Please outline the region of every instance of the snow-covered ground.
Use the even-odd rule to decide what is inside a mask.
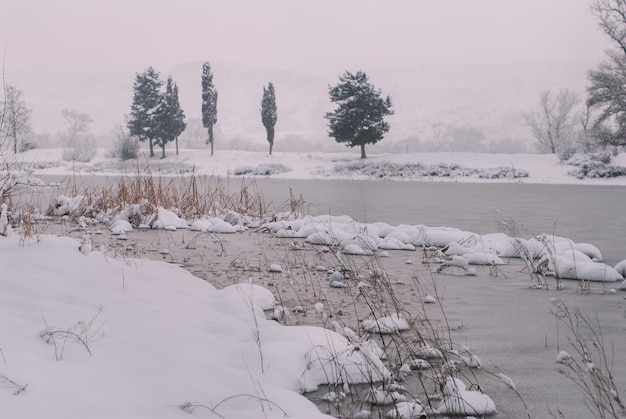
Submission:
[[[147,159],[147,152],[143,149],[140,159],[122,164],[116,159],[106,158],[107,150],[101,149],[95,159],[88,163],[75,163],[62,160],[62,149],[35,149],[19,155],[20,159],[34,168],[38,175],[64,175],[74,173],[106,175],[135,172],[138,168],[142,173],[147,166],[153,171],[160,171],[165,174],[189,173],[195,169],[196,173],[223,176],[268,176],[279,179],[358,179],[427,180],[470,182],[520,182],[529,183],[626,185],[626,176],[598,179],[580,179],[567,173],[574,167],[560,164],[556,155],[548,154],[496,154],[474,153],[432,153],[372,155],[362,161],[355,150],[338,153],[309,153],[275,152],[271,155],[261,152],[217,150],[213,157],[208,150],[181,149],[178,156],[169,148],[165,159]],[[614,158],[612,165],[626,167],[626,152]],[[494,173],[500,174],[500,178],[494,178]]]
[[[283,326],[267,318],[263,310],[275,307],[272,293],[256,285],[242,284],[219,290],[174,264],[143,259],[120,258],[66,237],[21,238],[12,232],[0,240],[0,394],[3,416],[14,418],[52,417],[77,418],[132,418],[221,417],[227,418],[278,417],[308,418],[324,416],[314,404],[299,394],[326,382],[355,383],[389,379],[392,373],[384,365],[377,347],[354,340],[354,330],[308,326]],[[498,235],[479,237],[459,230],[418,226],[359,225],[346,218],[322,219],[300,219],[264,225],[273,235],[311,246],[337,245],[344,256],[414,250],[416,246],[447,247],[441,270],[455,270],[471,276],[476,274],[476,267],[505,265],[501,259],[516,253],[513,243],[527,255],[546,256],[545,269],[561,271],[565,277],[612,283],[611,303],[619,304],[615,291],[624,273],[624,266],[609,267],[601,263],[599,251],[590,245],[553,237],[521,241]],[[183,150],[180,155],[150,162],[152,168],[160,166],[164,173],[176,174],[196,168],[197,172],[222,176],[285,168],[275,178],[381,178],[377,175],[356,175],[352,169],[339,173],[336,168],[361,162],[354,153],[318,154],[276,153],[272,154],[217,150],[215,156],[195,150]],[[567,174],[569,167],[561,166],[552,155],[487,155],[457,153],[371,156],[367,161],[386,173],[398,174],[398,167],[419,163],[440,168],[459,165],[466,169],[481,169],[479,173],[504,167],[527,172],[528,176],[493,180],[463,174],[454,180],[617,185],[626,185],[626,177],[580,180]],[[35,175],[64,175],[71,173],[120,174],[120,163],[100,155],[92,163],[72,165],[61,161],[61,150],[33,150],[19,157],[33,164]],[[479,391],[469,391],[463,382],[448,380],[436,410],[440,413],[495,413],[498,402]],[[398,404],[389,417],[417,417],[425,406],[410,400]],[[181,220],[161,208],[159,225],[166,230]],[[313,308],[323,318],[326,309],[320,301]],[[393,313],[386,324],[397,325],[402,320]],[[626,155],[620,155],[613,164],[626,166]],[[200,230],[220,224],[209,219]],[[386,317],[373,320],[378,329]],[[279,275],[281,267],[270,265]]]

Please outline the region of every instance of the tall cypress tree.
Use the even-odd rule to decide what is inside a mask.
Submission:
[[[176,155],[178,155],[178,138],[186,128],[185,117],[185,113],[180,105],[178,92],[178,88],[176,83],[174,83],[173,88],[173,94],[172,94],[174,109],[175,109],[174,116],[174,124],[175,128],[174,133],[175,133],[176,151]]]
[[[133,101],[131,105],[131,111],[130,118],[127,125],[131,136],[135,136],[142,142],[149,141],[150,158],[154,156],[153,146],[153,142],[159,134],[159,130],[155,116],[157,109],[161,103],[161,98],[160,89],[163,83],[159,78],[159,73],[155,71],[151,66],[141,74],[137,73],[133,87]]]
[[[277,121],[277,108],[274,87],[270,81],[267,87],[263,86],[263,95],[261,105],[261,119],[267,134],[267,140],[269,144],[269,154],[272,154],[275,131],[275,125]]]
[[[174,141],[184,130],[186,126],[184,119],[185,115],[180,105],[178,97],[178,89],[172,78],[168,77],[165,91],[161,97],[161,102],[155,113],[158,127],[158,136],[157,140],[158,144],[162,149],[162,158],[165,158],[165,145],[169,142]]]
[[[217,121],[217,105],[218,93],[213,84],[213,76],[209,62],[205,62],[202,67],[201,83],[202,85],[202,121],[203,125],[208,131],[208,137],[207,144],[211,144],[211,155],[213,155],[214,149],[214,142],[213,127]]]

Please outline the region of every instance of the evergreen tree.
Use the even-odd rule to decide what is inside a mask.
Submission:
[[[161,96],[160,89],[163,83],[159,78],[159,73],[155,71],[152,67],[150,67],[141,74],[137,73],[133,88],[134,93],[130,117],[127,124],[131,136],[137,137],[142,142],[149,141],[150,158],[154,156],[153,143],[159,134],[159,129],[155,115],[158,108],[161,104]]]
[[[261,119],[267,134],[267,140],[269,144],[269,153],[271,156],[272,152],[275,132],[274,128],[277,121],[277,108],[274,87],[272,83],[270,82],[267,87],[263,86],[263,95],[261,105]]]
[[[202,121],[203,125],[208,131],[208,137],[207,144],[211,144],[211,155],[213,155],[214,147],[214,142],[213,127],[217,121],[217,105],[218,93],[213,84],[213,76],[209,62],[205,62],[202,67],[201,83],[202,85]]]
[[[173,132],[175,140],[176,148],[176,156],[179,153],[178,148],[178,138],[186,128],[185,118],[185,114],[180,104],[177,84],[173,82],[171,101],[172,99],[172,106],[174,110],[173,115]]]
[[[589,84],[587,88],[587,107],[593,111],[594,116],[590,133],[597,144],[602,147],[610,146],[619,147],[626,147],[626,0],[593,0],[590,6],[592,14],[597,18],[600,28],[607,37],[612,47],[606,50],[606,59],[595,68],[588,73]],[[586,131],[586,123],[583,123]]]
[[[168,77],[165,91],[161,97],[161,102],[155,113],[158,129],[157,144],[162,148],[162,158],[165,158],[165,145],[169,142],[175,141],[184,130],[186,126],[184,119],[185,117],[184,112],[180,106],[178,95],[178,89],[172,78]]]
[[[329,88],[329,95],[331,102],[339,104],[335,110],[326,114],[324,118],[328,119],[329,135],[339,143],[344,143],[350,147],[361,146],[361,158],[366,158],[365,144],[374,144],[381,140],[391,127],[384,119],[385,116],[393,114],[391,97],[382,98],[381,91],[377,89],[370,83],[366,74],[359,70],[355,75],[347,71],[339,78],[340,84]]]

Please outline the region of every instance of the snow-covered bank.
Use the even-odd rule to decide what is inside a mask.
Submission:
[[[144,172],[147,167],[153,172],[168,174],[190,173],[194,169],[196,173],[223,176],[233,176],[237,174],[248,177],[260,176],[281,179],[372,179],[448,181],[461,182],[506,182],[607,185],[626,185],[626,176],[599,179],[579,178],[568,174],[574,167],[560,164],[556,155],[547,154],[436,153],[396,154],[373,155],[362,161],[353,150],[339,153],[310,153],[276,152],[272,155],[262,152],[217,150],[213,157],[208,150],[182,149],[177,157],[171,149],[165,159],[154,158],[148,159],[145,151],[138,160],[123,163],[116,159],[106,158],[107,150],[99,150],[96,158],[88,163],[75,163],[62,161],[62,149],[35,149],[19,155],[20,160],[32,167],[37,175],[65,175],[78,172],[82,174],[113,175],[123,173]],[[614,166],[626,167],[626,153],[622,153],[614,159]],[[357,170],[362,165],[368,165],[368,170]]]
[[[475,290],[465,288],[464,300],[452,306],[450,318],[476,300],[502,289],[525,300],[523,308],[535,313],[534,326],[552,317],[535,301],[547,300],[527,287],[544,288],[555,274],[566,281],[561,295],[578,298],[577,286],[604,305],[624,303],[619,287],[624,272],[623,262],[614,268],[601,263],[602,255],[595,246],[549,235],[522,237],[500,233],[483,235],[451,228],[357,222],[349,217],[276,215],[276,222],[229,223],[217,213],[191,223],[162,207],[142,214],[142,229],[120,230],[112,223],[107,245],[118,246],[117,260],[100,252],[100,245],[83,247],[70,239],[45,237],[21,246],[17,237],[0,238],[0,321],[6,338],[0,337],[0,354],[5,362],[0,368],[0,396],[12,417],[36,417],[46,413],[67,417],[168,417],[191,414],[201,417],[256,417],[264,413],[269,417],[323,417],[298,391],[311,390],[326,382],[342,384],[410,376],[415,358],[402,365],[383,360],[376,348],[367,345],[363,334],[387,332],[399,337],[424,324],[412,316],[442,302],[423,291],[421,278],[437,278],[438,285],[452,277],[464,284],[449,282],[450,289],[483,283]],[[492,413],[511,396],[499,394],[491,400],[493,386],[467,392],[465,384],[452,382],[429,408],[412,398],[396,404],[398,411],[426,412]],[[476,353],[490,352],[489,360],[508,352],[499,340],[483,340],[471,317],[462,316],[458,329],[447,333],[465,333],[461,350],[450,351],[454,359],[433,369],[433,377],[465,368],[479,368],[482,364],[464,342],[483,345]],[[498,365],[511,370],[516,381],[534,363],[549,371],[555,360],[543,325],[531,352],[519,351],[518,358]],[[174,265],[137,259],[147,254],[176,263],[187,263],[195,257],[198,271],[222,285],[244,284],[219,291]],[[531,411],[544,413],[533,390],[571,393],[544,375],[533,377],[533,388],[519,386],[529,396]],[[380,298],[385,280],[403,304],[379,305],[385,316],[377,317],[361,299],[369,293]],[[280,321],[294,312],[294,319],[317,322],[326,328],[306,326],[286,327],[265,319],[261,309],[272,308],[273,292],[282,302],[270,315]],[[360,160],[325,157],[325,170],[311,164],[302,175],[337,173],[336,165],[356,163]],[[101,222],[113,222],[119,209],[82,223],[83,235]],[[488,328],[503,333],[512,325],[497,319],[506,312],[492,312]],[[164,236],[148,236],[151,249],[166,239],[168,249],[139,250],[140,236],[162,232]],[[370,261],[372,254],[403,272],[396,275]],[[156,161],[173,172],[191,165],[166,159]],[[267,243],[247,230],[258,227],[272,234]],[[390,401],[382,386],[371,393],[372,400]],[[292,154],[291,161],[283,156],[272,167],[292,165],[301,161]],[[103,159],[93,165],[104,174],[110,162]],[[378,161],[382,166],[414,164],[399,159],[395,162]],[[334,401],[347,396],[328,392],[322,396]],[[229,232],[236,246],[215,235]],[[517,324],[520,339],[526,340],[526,326]],[[399,382],[384,383],[401,392]],[[362,307],[346,309],[346,300]],[[71,214],[71,203],[58,216]],[[492,299],[482,304],[495,307],[499,302]],[[407,257],[425,261],[414,265]],[[494,276],[498,283],[485,283]],[[219,253],[206,250],[213,245]],[[360,267],[354,260],[366,260]],[[259,160],[276,158],[262,155]]]
[[[297,393],[302,390],[299,381],[306,379],[308,386],[325,382],[322,370],[306,368],[305,354],[314,346],[332,355],[343,368],[338,375],[350,370],[352,382],[364,381],[379,370],[371,371],[369,360],[353,350],[344,338],[329,330],[309,327],[285,327],[266,319],[255,299],[255,292],[219,290],[174,265],[144,260],[118,261],[98,252],[82,255],[73,239],[48,237],[20,246],[18,237],[0,237],[0,324],[1,336],[0,397],[4,417],[17,418],[51,417],[80,418],[155,418],[190,417],[185,411],[198,404],[211,407],[218,416],[211,416],[206,408],[196,408],[211,417],[266,417],[323,417],[314,405]],[[324,365],[327,375],[334,364]]]

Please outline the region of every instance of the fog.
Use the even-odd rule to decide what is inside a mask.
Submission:
[[[165,78],[171,74],[180,86],[182,104],[189,119],[199,117],[199,82],[201,62],[210,61],[214,69],[216,86],[220,92],[217,124],[223,143],[236,140],[252,144],[263,141],[258,111],[263,84],[271,81],[276,85],[279,116],[277,147],[289,138],[298,143],[326,137],[323,113],[328,110],[327,87],[345,70],[364,69],[376,86],[392,96],[396,106],[388,143],[430,141],[436,136],[436,125],[456,129],[477,129],[490,140],[528,141],[528,134],[520,119],[520,112],[534,105],[541,90],[570,88],[584,96],[587,71],[600,62],[608,45],[589,10],[586,0],[426,1],[267,1],[135,0],[131,2],[116,0],[104,2],[25,0],[0,0],[0,43],[4,48],[4,78],[23,91],[36,131],[50,133],[51,139],[62,126],[61,109],[72,108],[92,115],[95,134],[107,137],[129,111],[134,75],[153,65]]]

